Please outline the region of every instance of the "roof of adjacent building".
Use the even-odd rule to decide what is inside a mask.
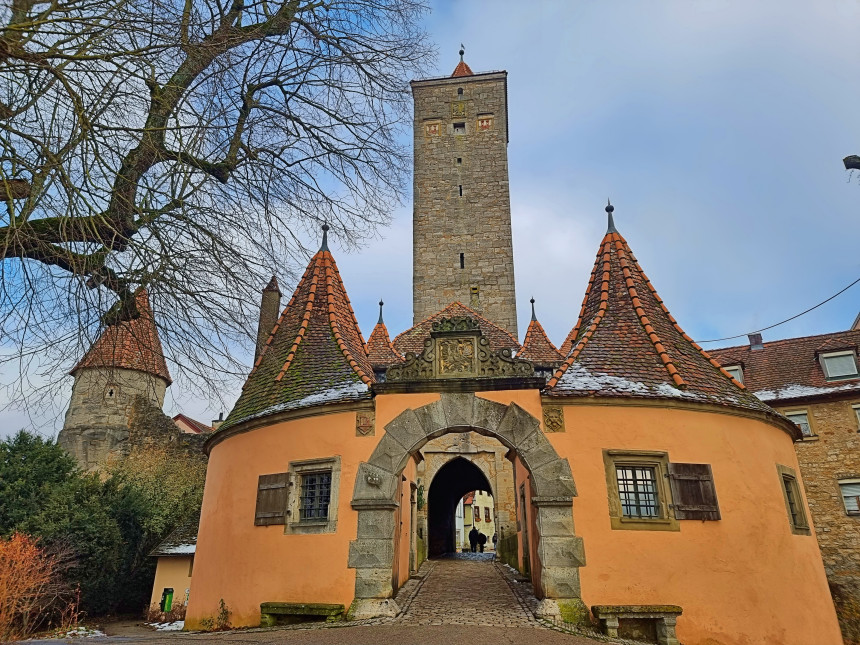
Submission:
[[[386,326],[383,319],[382,312],[383,301],[380,301],[380,314],[379,319],[367,341],[367,349],[368,359],[374,368],[386,368],[392,365],[400,363],[405,360],[403,356],[397,352],[392,343]]]
[[[189,429],[189,430],[195,434],[200,434],[212,432],[212,427],[196,420],[184,414],[180,413],[171,418],[178,426],[183,422]]]
[[[85,355],[69,373],[74,374],[81,368],[120,368],[140,371],[160,377],[170,384],[172,380],[169,373],[146,289],[141,287],[135,295],[135,303],[139,316],[131,320],[127,320],[108,326]]]
[[[445,318],[460,317],[468,317],[473,319],[489,342],[491,351],[497,351],[504,349],[519,350],[520,346],[516,339],[507,331],[496,325],[472,309],[459,302],[454,302],[400,334],[394,339],[393,344],[396,351],[405,355],[408,351],[418,355],[423,351],[424,341],[430,337],[433,323]]]
[[[537,319],[534,312],[534,299],[532,299],[532,317],[526,333],[522,348],[517,354],[517,358],[525,359],[539,366],[555,366],[563,362],[565,357],[554,345],[548,337],[544,329]]]
[[[611,205],[607,207],[609,227],[600,245],[577,323],[561,349],[569,348],[567,358],[548,383],[548,394],[559,396],[589,396],[686,400],[742,408],[773,414],[772,410],[748,392],[682,330],[639,265],[627,242],[614,227]]]
[[[160,557],[165,556],[178,556],[193,555],[196,550],[196,544],[199,527],[199,513],[193,513],[190,517],[167,536],[150,554],[150,556]]]
[[[274,413],[322,404],[361,399],[370,397],[369,385],[374,381],[373,371],[357,321],[332,254],[328,249],[324,226],[323,246],[313,257],[262,350],[235,406],[216,433],[242,422]]]
[[[779,401],[838,394],[845,392],[860,392],[860,378],[828,380],[819,361],[820,353],[850,350],[856,352],[860,342],[860,329],[766,342],[761,349],[753,349],[748,345],[711,350],[711,355],[725,366],[741,366],[744,382],[749,390],[764,401]]]

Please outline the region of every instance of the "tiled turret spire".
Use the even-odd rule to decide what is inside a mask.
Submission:
[[[384,322],[382,310],[384,304],[381,299],[379,303],[380,311],[378,321],[371,334],[367,342],[367,351],[369,359],[374,368],[386,368],[390,366],[404,361],[404,358],[395,350]]]
[[[268,338],[234,408],[219,430],[238,424],[247,419],[308,406],[369,397],[369,386],[374,380],[373,370],[365,349],[365,344],[336,264],[327,244],[328,225],[323,225],[323,237],[320,250],[313,256],[293,295]]]
[[[456,67],[451,76],[453,77],[472,76],[473,73],[470,67],[464,62],[464,57],[465,49],[463,44],[459,50],[460,60]]]
[[[612,396],[686,399],[770,412],[768,408],[749,393],[681,329],[640,267],[628,244],[615,227],[613,219],[614,206],[607,204],[608,230],[601,243],[577,323],[560,349],[568,358],[548,383],[548,394],[570,396]]]
[[[170,384],[172,380],[169,374],[146,288],[139,288],[135,295],[135,302],[139,317],[108,326],[86,354],[70,373],[74,375],[79,370],[85,368],[120,368],[140,371],[160,377]]]
[[[557,366],[563,362],[565,357],[558,350],[549,339],[545,331],[536,316],[534,306],[535,301],[533,297],[530,301],[532,308],[532,316],[526,334],[521,351],[517,353],[517,358],[527,359],[539,367],[548,367]]]

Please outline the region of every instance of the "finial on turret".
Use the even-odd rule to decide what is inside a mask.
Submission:
[[[381,299],[378,304],[379,304],[379,317],[377,325],[378,324],[384,324],[383,317],[383,307],[384,303]]]
[[[464,62],[464,58],[465,48],[463,44],[461,42],[459,53],[461,62]]]
[[[536,315],[535,312],[535,299],[532,297],[530,300],[532,313],[531,318],[532,321],[537,321]]]
[[[607,234],[612,233],[616,233],[618,232],[615,226],[613,216],[614,208],[611,204],[610,200],[608,198],[607,202],[607,206],[605,207],[605,211],[608,216],[608,223]]]
[[[329,251],[327,239],[327,234],[329,230],[329,227],[327,223],[325,223],[321,226],[323,233],[322,243],[319,251]]]

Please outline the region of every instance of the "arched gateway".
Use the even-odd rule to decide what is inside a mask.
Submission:
[[[536,511],[538,571],[536,595],[544,600],[541,610],[547,614],[558,613],[558,603],[580,606],[579,567],[585,564],[582,539],[575,535],[572,508],[576,490],[570,467],[566,459],[560,458],[541,430],[539,421],[515,403],[504,405],[469,394],[442,394],[440,400],[415,409],[407,409],[385,426],[385,433],[368,461],[359,465],[351,505],[358,513],[357,539],[350,543],[348,567],[356,569],[355,597],[350,614],[357,619],[397,613],[397,608],[392,599],[392,568],[395,555],[395,517],[397,484],[410,456],[415,455],[430,440],[448,433],[474,431],[497,439],[514,452],[529,471],[533,505]]]

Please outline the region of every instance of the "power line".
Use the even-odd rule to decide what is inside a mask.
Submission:
[[[860,282],[860,277],[838,292],[825,300],[802,312],[784,320],[769,326],[750,332],[733,336],[709,340],[697,341],[700,343],[709,343],[735,339],[744,337],[750,334],[762,332],[776,327],[800,317],[818,308],[834,299],[852,287]]]

